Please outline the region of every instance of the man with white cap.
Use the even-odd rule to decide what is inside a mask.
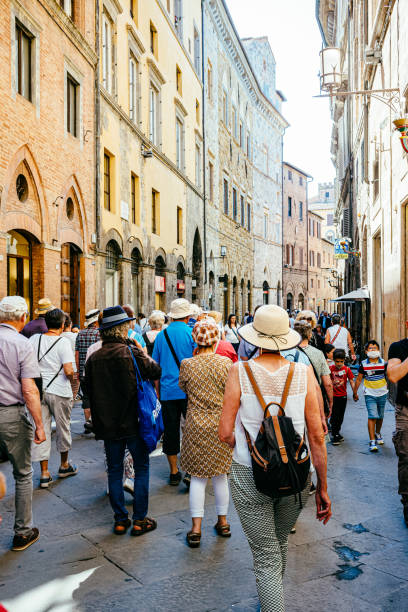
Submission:
[[[25,549],[39,539],[39,530],[32,526],[32,471],[31,452],[32,440],[36,444],[41,444],[45,439],[41,413],[40,395],[34,379],[40,376],[36,355],[29,341],[20,334],[26,322],[28,311],[26,301],[20,296],[7,296],[0,301],[0,447],[12,464],[15,483],[15,513],[14,536],[12,549],[18,551]],[[26,412],[26,407],[32,416],[35,426],[35,432]]]
[[[35,334],[42,333],[46,333],[48,330],[47,326],[45,322],[45,314],[49,311],[54,309],[55,307],[52,303],[48,298],[43,298],[38,301],[38,306],[34,313],[38,318],[27,323],[24,327],[21,333],[28,338]]]
[[[84,381],[85,373],[85,363],[88,349],[91,345],[100,340],[98,318],[100,310],[96,308],[87,312],[85,316],[85,329],[79,331],[76,339],[75,350],[75,355],[76,367],[79,378],[82,397],[82,405],[84,412],[85,422],[84,427],[85,433],[90,433],[92,430],[91,414],[88,395]]]
[[[171,303],[171,310],[168,316],[172,321],[168,327],[157,335],[154,345],[152,358],[162,367],[162,372],[160,382],[156,381],[156,389],[162,405],[164,428],[163,451],[167,456],[170,468],[169,485],[178,486],[182,478],[177,463],[177,456],[180,450],[180,425],[181,415],[186,416],[187,406],[186,394],[179,388],[179,372],[182,359],[192,358],[195,345],[192,336],[192,331],[187,323],[192,313],[191,305],[185,298],[178,298]]]

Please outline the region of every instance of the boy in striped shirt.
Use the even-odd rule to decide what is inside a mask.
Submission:
[[[358,388],[364,378],[364,386],[365,400],[368,413],[369,451],[373,452],[378,452],[378,445],[383,445],[384,441],[381,434],[381,430],[388,391],[386,379],[385,377],[387,364],[380,356],[380,348],[377,340],[370,340],[365,346],[367,359],[362,361],[359,369],[359,373],[356,380],[353,397],[355,401],[358,401]]]

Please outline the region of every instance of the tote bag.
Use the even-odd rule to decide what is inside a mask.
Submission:
[[[163,433],[164,429],[161,404],[157,397],[153,384],[149,381],[143,380],[135,357],[130,347],[128,347],[132,357],[137,383],[138,416],[140,436],[144,441],[148,449],[149,453],[155,450],[158,442]]]

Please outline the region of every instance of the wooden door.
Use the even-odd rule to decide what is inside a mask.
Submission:
[[[70,285],[71,264],[70,251],[70,243],[62,244],[61,251],[61,309],[65,312],[71,315],[71,303],[70,296],[71,292]]]

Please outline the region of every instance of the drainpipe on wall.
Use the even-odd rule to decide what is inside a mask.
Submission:
[[[202,37],[202,115],[202,123],[203,145],[203,232],[204,254],[204,284],[207,285],[207,248],[206,215],[206,148],[205,121],[205,70],[204,53],[205,49],[204,40],[205,40],[204,33],[204,4],[205,0],[201,0]]]
[[[284,127],[283,133],[281,137],[281,203],[282,217],[281,215],[282,222],[281,245],[281,268],[282,272],[281,274],[282,282],[281,286],[282,296],[282,302],[281,306],[286,310],[284,303],[284,176],[283,153],[283,149],[284,145],[283,140],[286,130]]]
[[[100,248],[101,216],[100,211],[100,138],[100,85],[99,81],[100,77],[99,68],[99,36],[100,28],[99,20],[100,5],[99,0],[96,0],[95,5],[95,39],[96,51],[98,59],[95,70],[95,123],[94,121],[95,128],[95,218],[96,240],[96,252],[98,252]]]
[[[307,253],[306,254],[307,258],[306,273],[306,282],[308,309],[310,305],[309,290],[309,266],[310,262],[309,247],[309,213],[308,190],[308,180],[306,176],[306,249]]]

